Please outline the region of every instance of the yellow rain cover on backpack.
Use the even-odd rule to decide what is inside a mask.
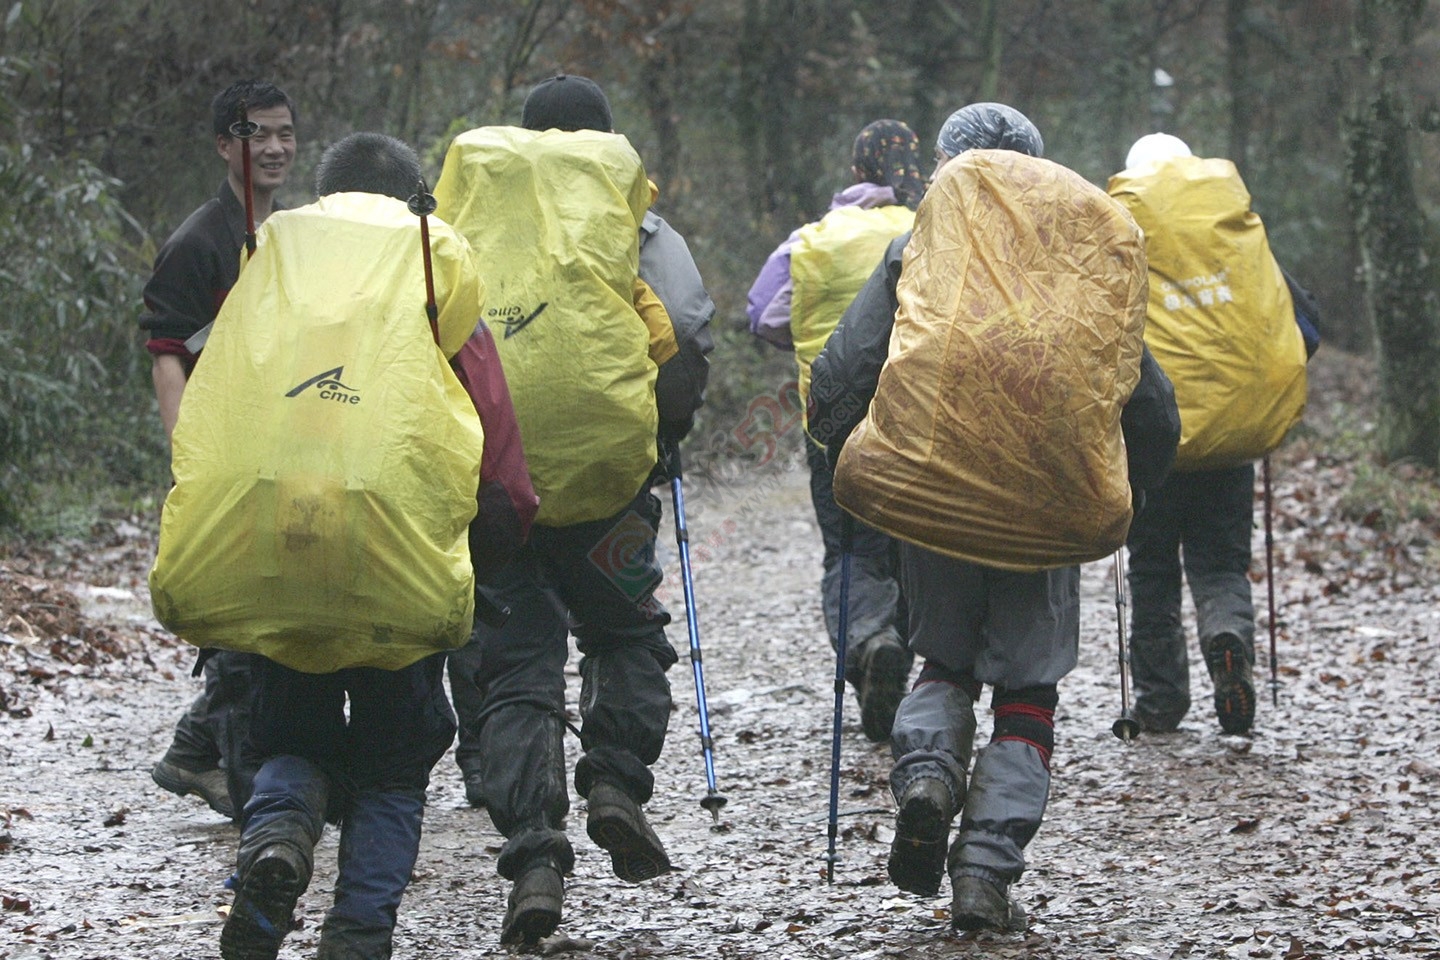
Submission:
[[[912,228],[915,214],[902,204],[871,208],[851,206],[831,210],[821,220],[803,227],[791,252],[790,273],[793,285],[791,308],[791,334],[799,370],[798,380],[802,411],[807,406],[812,365],[847,308],[878,265],[890,241]]]
[[[485,317],[494,335],[513,401],[531,475],[540,503],[536,523],[559,527],[613,516],[635,498],[656,461],[655,363],[648,356],[649,332],[632,304],[638,268],[639,225],[650,202],[650,189],[641,161],[624,136],[591,131],[533,131],[510,127],[486,127],[460,135],[450,145],[436,190],[438,213],[467,237],[475,251],[489,294]]]
[[[1120,413],[1139,379],[1147,279],[1141,233],[1125,210],[1077,174],[1052,162],[1009,151],[971,150],[946,164],[920,206],[897,288],[899,304],[886,363],[866,418],[844,446],[835,474],[835,500],[867,523],[904,540],[959,559],[1010,570],[1031,571],[1103,558],[1123,544],[1132,514]]]
[[[1183,429],[1174,467],[1178,470],[1218,469],[1254,460],[1276,448],[1303,413],[1306,396],[1306,355],[1288,287],[1269,247],[1263,222],[1250,208],[1251,198],[1232,162],[1228,160],[1178,157],[1123,172],[1111,178],[1108,192],[1126,206],[1145,231],[1150,274],[1150,296],[1146,340],[1157,361],[1173,383]]]
[[[427,319],[419,222],[398,199],[347,192],[268,218],[258,234],[258,249],[231,290],[185,391],[173,439],[174,486],[164,504],[158,555],[149,579],[155,614],[167,628],[194,645],[258,653],[297,670],[320,673],[361,666],[398,669],[434,652],[461,646],[471,630],[474,597],[466,528],[475,513],[483,437],[475,408],[434,342]],[[477,322],[483,292],[466,242],[432,217],[430,229],[441,341],[447,354],[460,349]]]

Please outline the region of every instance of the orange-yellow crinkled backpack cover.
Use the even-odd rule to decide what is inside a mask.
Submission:
[[[903,260],[890,352],[867,416],[845,445],[835,473],[836,501],[867,523],[904,540],[952,557],[1008,570],[1031,571],[1103,558],[1123,544],[1132,516],[1120,412],[1139,379],[1147,285],[1142,236],[1133,219],[1101,190],[1059,164],[1010,151],[967,151],[944,166],[922,203]]]

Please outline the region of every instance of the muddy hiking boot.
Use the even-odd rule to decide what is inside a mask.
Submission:
[[[467,772],[462,775],[466,800],[470,807],[481,809],[485,808],[487,803],[483,789],[483,780],[478,772]]]
[[[972,931],[1023,932],[1027,925],[1027,917],[1023,908],[1008,895],[1009,884],[1001,880],[973,875],[961,875],[952,878],[953,897],[951,911],[951,926],[958,930]]]
[[[563,878],[558,867],[550,859],[541,859],[529,864],[518,876],[510,893],[501,931],[501,943],[508,945],[533,945],[554,932],[560,923],[564,892]]]
[[[1252,669],[1243,640],[1231,634],[1220,634],[1214,638],[1206,655],[1206,664],[1214,685],[1214,701],[1216,714],[1223,731],[1231,735],[1249,734],[1253,724],[1256,702],[1255,691],[1251,675]]]
[[[877,743],[887,742],[890,738],[896,712],[906,692],[910,659],[905,648],[893,632],[888,630],[877,635],[866,643],[861,653],[860,678],[857,688],[863,732],[868,739]]]
[[[221,932],[220,949],[222,960],[275,960],[283,939],[293,928],[292,913],[307,881],[308,869],[299,851],[281,843],[264,850],[237,884],[234,904]]]
[[[648,824],[638,804],[619,788],[601,780],[591,788],[588,798],[587,833],[594,842],[610,854],[614,875],[627,882],[640,882],[653,879],[671,870],[671,863],[660,841]]]
[[[321,938],[314,960],[391,960],[393,931],[388,928],[368,927],[343,917],[331,915],[326,917],[321,929]]]
[[[213,810],[231,820],[236,819],[236,812],[231,800],[226,772],[217,767],[201,770],[190,770],[162,758],[153,765],[151,772],[152,780],[163,789],[179,796],[195,795],[202,799]]]
[[[924,896],[937,895],[945,871],[949,828],[955,807],[948,787],[940,780],[933,777],[925,777],[909,783],[900,799],[895,830],[887,867],[890,879],[902,891]]]

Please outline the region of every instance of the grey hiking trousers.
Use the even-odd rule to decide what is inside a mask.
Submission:
[[[898,799],[912,781],[929,776],[941,780],[960,804],[960,829],[949,855],[951,877],[970,872],[1012,882],[1025,868],[1023,850],[1040,826],[1048,797],[1056,683],[1073,669],[1078,659],[1079,568],[1074,566],[1035,573],[1013,573],[953,559],[910,544],[900,545],[902,587],[909,603],[911,648],[930,662],[899,707],[892,733],[891,789]],[[981,684],[992,685],[996,720],[990,744],[979,752],[967,787],[966,777],[976,731],[974,704]]]
[[[906,616],[898,574],[898,540],[857,520],[853,525],[850,578],[847,601],[848,620],[845,676],[850,683],[857,686],[861,683],[865,649],[870,640],[892,629],[899,636],[904,636]],[[843,547],[841,533],[842,511],[834,499],[833,486],[834,475],[826,459],[825,450],[807,439],[805,443],[809,469],[811,498],[824,546],[821,588],[823,613],[832,648],[837,650],[840,621],[840,600]]]

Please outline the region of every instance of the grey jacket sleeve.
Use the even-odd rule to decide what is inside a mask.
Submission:
[[[814,439],[827,446],[830,460],[834,463],[846,439],[864,418],[878,385],[880,373],[888,357],[890,336],[898,307],[897,286],[900,275],[902,254],[911,234],[907,232],[890,243],[882,260],[845,312],[814,363],[807,407],[808,430]]]
[[[714,349],[709,327],[715,308],[683,237],[653,212],[647,211],[641,226],[639,276],[651,287],[671,318],[679,352],[660,367],[656,385],[656,398],[662,437],[678,440],[689,431],[695,413],[702,405],[709,372],[708,354]]]

